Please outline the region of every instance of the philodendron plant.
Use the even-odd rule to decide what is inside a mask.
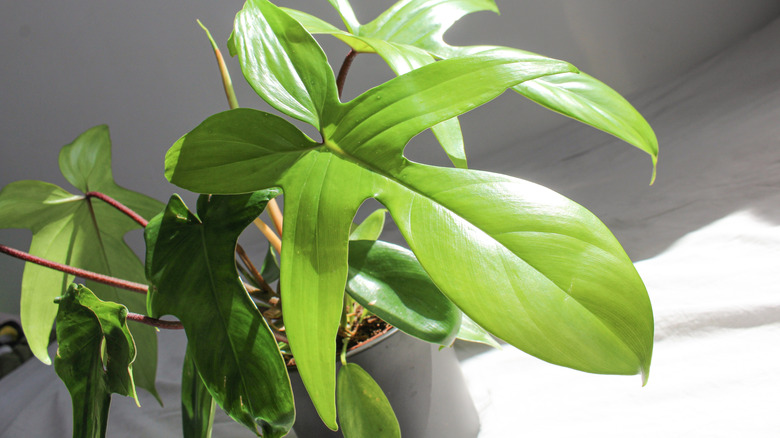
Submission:
[[[224,64],[220,64],[232,109],[211,116],[173,144],[165,156],[165,177],[178,186],[201,194],[193,212],[175,194],[166,205],[118,186],[112,179],[108,128],[94,127],[61,150],[59,167],[81,195],[38,181],[14,182],[0,192],[0,227],[32,229],[31,255],[0,245],[2,251],[28,260],[22,282],[21,317],[33,352],[48,364],[47,342],[55,318],[59,345],[54,367],[73,396],[74,436],[104,436],[111,392],[136,397],[136,384],[155,395],[156,327],[185,329],[188,345],[182,373],[183,426],[186,436],[208,436],[215,402],[233,418],[262,436],[279,437],[290,431],[295,415],[286,362],[293,361],[324,424],[348,437],[399,436],[399,428],[385,397],[366,371],[351,362],[336,372],[337,353],[345,351],[362,323],[379,318],[420,339],[447,347],[457,338],[493,344],[491,335],[550,363],[594,373],[648,376],[653,343],[653,316],[646,290],[630,259],[608,229],[587,209],[544,187],[509,176],[468,169],[458,117],[510,89],[546,107],[607,132],[650,154],[654,170],[658,145],[652,130],[634,108],[612,89],[568,63],[512,48],[492,46],[456,47],[444,43],[443,34],[456,20],[473,11],[498,11],[492,0],[401,0],[370,23],[360,25],[347,0],[329,0],[343,19],[345,30],[302,12],[278,7],[265,0],[249,0],[237,15],[228,47],[254,91],[282,115],[237,107]],[[359,53],[378,53],[398,76],[345,103],[339,98],[350,62]],[[409,139],[430,128],[451,160],[454,167],[436,167],[410,161],[403,154]],[[272,242],[259,269],[236,243],[241,231],[254,222]],[[331,34],[350,47],[337,78],[312,34]],[[378,240],[386,213],[391,216],[412,251]],[[145,269],[122,240],[126,232],[145,226]],[[359,206],[371,197],[385,206],[359,225],[352,223]],[[318,133],[315,139],[303,133],[288,118],[310,124]],[[267,206],[277,232],[258,218]],[[86,280],[86,285],[69,285],[75,275]],[[275,198],[283,193],[283,220]],[[158,319],[173,314],[179,321]]]

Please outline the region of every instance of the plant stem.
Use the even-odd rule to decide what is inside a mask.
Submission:
[[[62,264],[35,256],[28,253],[5,246],[0,244],[0,252],[7,254],[13,257],[73,275],[115,287],[141,293],[148,293],[148,287],[146,285],[125,280]]]
[[[155,327],[165,329],[179,330],[184,328],[181,322],[177,321],[170,321],[153,318],[144,315],[128,312],[127,319]]]
[[[278,236],[276,236],[271,228],[260,219],[256,218],[254,221],[254,223],[257,227],[265,236],[269,241],[269,242],[280,255],[281,253],[281,241]]]
[[[282,236],[283,228],[283,216],[281,211],[275,199],[271,199],[267,204],[268,212],[277,231],[280,237]]]
[[[350,68],[355,57],[357,56],[358,52],[353,49],[351,49],[346,56],[341,66],[338,74],[336,83],[338,92],[339,99],[341,97],[348,72]]]
[[[266,292],[272,295],[276,295],[276,293],[267,283],[251,261],[245,251],[241,245],[236,245],[236,251],[244,264],[260,287]]]
[[[141,226],[145,228],[149,222],[137,213],[129,208],[118,201],[103,193],[91,191],[86,193],[85,196],[88,198],[96,198],[101,200],[112,206],[132,219]]]

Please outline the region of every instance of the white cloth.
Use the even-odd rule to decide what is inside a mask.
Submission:
[[[780,391],[780,289],[777,281],[780,270],[780,195],[780,20],[738,43],[672,83],[660,86],[632,100],[658,132],[661,150],[657,184],[648,188],[650,162],[644,154],[588,128],[569,125],[547,135],[472,161],[472,167],[509,173],[550,186],[589,208],[606,222],[626,247],[647,284],[656,317],[656,342],[649,383],[642,389],[639,377],[595,376],[545,364],[510,347],[467,357],[461,362],[483,422],[480,438],[557,436],[657,437],[661,436],[760,437],[780,436],[777,395]],[[7,438],[70,435],[70,397],[52,369],[32,360],[0,381],[0,436]],[[183,354],[182,333],[162,333],[158,388],[167,406],[161,409],[147,393],[139,391],[143,408],[139,411],[129,398],[113,397],[108,437],[180,436],[178,373]],[[214,437],[252,436],[249,432],[220,415]]]
[[[652,299],[656,324],[655,347],[648,385],[642,389],[640,378],[590,375],[546,364],[511,347],[468,357],[461,362],[482,419],[481,438],[598,436],[603,437],[780,437],[780,402],[780,261],[780,19],[676,80],[633,99],[657,131],[661,149],[657,183],[646,188],[649,164],[646,156],[587,128],[569,127],[484,158],[478,164],[549,185],[596,212],[613,230],[635,260]],[[526,157],[515,170],[511,166],[521,156]]]

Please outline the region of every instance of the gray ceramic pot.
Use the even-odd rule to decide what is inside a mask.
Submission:
[[[445,348],[440,351],[439,346],[423,342],[395,329],[348,354],[348,362],[359,364],[375,379],[387,396],[399,421],[403,438],[475,438],[479,431],[479,418],[465,383],[458,361],[452,348]],[[288,437],[309,438],[343,437],[340,432],[333,432],[326,428],[315,411],[296,370],[291,367],[290,376],[295,397],[296,419],[294,430]]]

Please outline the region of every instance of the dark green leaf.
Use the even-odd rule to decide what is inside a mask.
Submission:
[[[133,381],[132,364],[135,357],[135,344],[126,324],[127,309],[119,304],[101,301],[86,287],[72,284],[59,302],[57,317],[57,329],[58,349],[54,364],[56,372],[65,384],[72,398],[73,414],[73,438],[105,437],[111,392],[132,397],[138,402]]]
[[[349,363],[339,369],[337,395],[339,420],[344,438],[401,438],[400,427],[392,408],[383,391],[370,375],[357,364]]]
[[[172,197],[164,213],[155,217],[144,230],[147,246],[147,276],[155,287],[150,291],[149,304],[151,314],[156,317],[171,313],[179,318],[186,332],[193,361],[205,385],[218,404],[233,418],[257,433],[259,424],[264,436],[275,437],[283,436],[293,424],[294,412],[291,389],[285,366],[272,333],[241,283],[236,270],[234,254],[237,239],[242,230],[262,212],[268,200],[277,195],[278,191],[271,190],[235,196],[202,195],[198,201],[198,216],[191,214],[178,196]]]
[[[266,283],[270,284],[278,280],[280,274],[278,257],[272,247],[269,244],[263,263],[261,267],[260,273]]]
[[[347,290],[352,298],[385,321],[408,334],[428,342],[449,345],[454,340],[460,326],[461,312],[433,283],[417,260],[412,252],[396,245],[381,241],[361,241],[350,241],[349,260],[349,277],[347,283]]]
[[[182,373],[182,388],[181,401],[183,434],[184,438],[210,438],[212,434],[212,429],[215,410],[215,403],[207,388],[204,384],[198,372],[189,349],[188,348],[184,358]]]
[[[143,266],[122,238],[129,231],[140,228],[134,221],[102,201],[71,194],[54,185],[37,181],[19,181],[7,185],[0,193],[0,228],[29,228],[33,235],[29,252],[37,256],[76,267],[137,282],[144,282]],[[107,126],[97,126],[80,135],[74,142],[62,148],[59,161],[63,175],[75,186],[84,192],[97,191],[107,194],[148,219],[162,209],[162,204],[148,197],[122,188],[114,182],[111,170],[111,145]],[[73,277],[69,275],[27,262],[24,272],[21,297],[21,319],[32,351],[43,363],[51,363],[46,349],[57,310],[53,299],[62,294]],[[131,321],[130,326],[138,343],[138,356],[134,367],[135,383],[158,397],[154,385],[157,363],[157,342],[155,328]],[[103,300],[120,302],[134,312],[143,313],[146,307],[143,295],[88,281],[88,286]]]
[[[236,17],[232,45],[238,55],[245,78],[260,96],[273,107],[286,114],[319,128],[323,107],[338,102],[334,76],[323,51],[311,35],[295,20],[266,0],[248,0]]]

